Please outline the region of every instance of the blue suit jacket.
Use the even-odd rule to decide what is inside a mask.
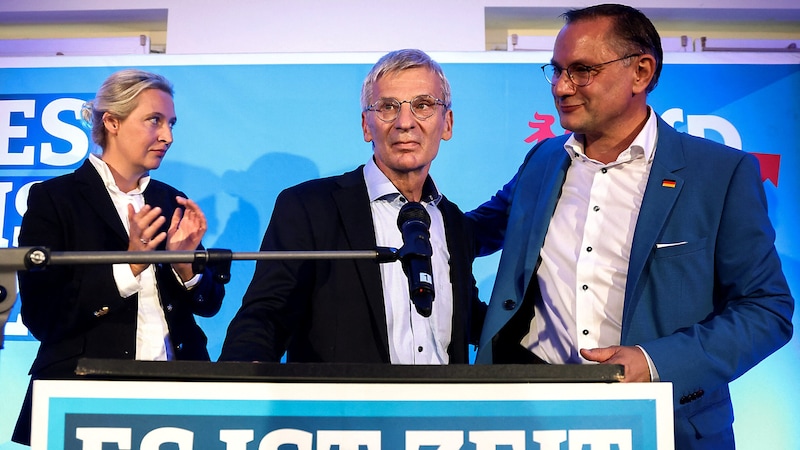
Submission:
[[[620,345],[641,345],[652,358],[661,380],[673,382],[677,448],[709,448],[696,439],[722,435],[731,442],[733,414],[727,385],[791,339],[793,303],[774,245],[774,232],[767,214],[767,205],[757,162],[751,154],[678,132],[659,118],[657,147],[633,239],[627,279]],[[570,163],[563,136],[543,141],[530,151],[514,179],[486,203],[467,215],[476,222],[479,254],[485,255],[504,247],[483,331],[476,363],[491,363],[498,335],[506,326],[529,327],[532,308],[523,308],[526,290],[533,276],[548,227]],[[524,318],[508,323],[519,310],[527,311]],[[533,289],[528,298],[539,300],[538,289]]]

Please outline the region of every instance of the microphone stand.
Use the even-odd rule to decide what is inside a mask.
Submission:
[[[399,260],[399,250],[389,247],[379,247],[374,250],[332,251],[278,251],[236,252],[226,249],[210,249],[191,251],[144,251],[140,252],[122,251],[89,251],[55,252],[43,247],[0,248],[0,305],[4,305],[7,298],[12,304],[16,296],[16,272],[22,270],[41,270],[51,265],[106,264],[133,263],[192,263],[195,273],[201,272],[207,267],[212,267],[216,281],[224,284],[230,281],[230,268],[232,260],[280,260],[335,259],[371,259],[379,263],[393,262]]]

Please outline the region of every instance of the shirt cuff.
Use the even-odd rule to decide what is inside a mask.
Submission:
[[[651,382],[660,382],[660,377],[654,364],[651,358],[648,353],[642,346],[636,345],[636,347],[640,349],[643,353],[646,359],[648,366],[650,374],[650,378]]]
[[[202,274],[196,274],[190,279],[185,282],[180,277],[177,273],[173,267],[172,271],[175,276],[177,280],[186,290],[190,290],[196,286],[200,282],[202,278]]]
[[[112,269],[113,275],[119,294],[123,298],[127,298],[140,291],[141,286],[137,277],[133,275],[129,264],[113,264]]]

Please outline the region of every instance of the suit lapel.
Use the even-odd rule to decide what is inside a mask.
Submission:
[[[451,341],[448,351],[451,363],[466,363],[468,358],[463,354],[463,349],[468,348],[468,336],[470,331],[471,308],[473,299],[471,294],[472,282],[472,263],[474,256],[468,253],[468,247],[462,244],[469,238],[464,232],[464,221],[462,213],[455,204],[443,197],[438,205],[443,217],[446,244],[450,254],[449,265],[449,275],[452,286],[452,324]]]
[[[102,220],[111,228],[124,244],[128,242],[128,235],[123,224],[120,219],[103,183],[102,179],[90,162],[87,159],[82,166],[75,170],[75,174],[79,192]]]
[[[560,195],[561,191],[570,162],[569,155],[563,148],[563,141],[559,140],[554,149],[549,154],[543,170],[536,173],[537,178],[536,183],[540,183],[540,187],[531,189],[527,183],[522,183],[519,187],[526,190],[516,194],[515,201],[521,201],[526,204],[531,203],[535,205],[530,216],[525,219],[524,229],[530,230],[528,237],[529,241],[525,246],[527,253],[524,258],[518,259],[525,266],[517,269],[524,272],[524,278],[529,285],[538,266],[539,257],[550,222]],[[527,291],[528,285],[522,287]]]
[[[161,184],[155,180],[151,179],[146,189],[143,194],[144,198],[146,204],[162,208],[162,214],[166,219],[160,228],[159,232],[167,233],[169,229],[170,223],[175,209],[175,205],[174,197],[171,197],[171,192]],[[159,245],[159,249],[166,249],[166,240]]]
[[[339,211],[346,238],[351,250],[371,250],[376,248],[375,233],[363,172],[363,167],[342,175],[339,180],[339,189],[331,193]],[[379,265],[373,260],[358,259],[355,263],[365,298],[367,299],[373,320],[380,332],[380,338],[388,356],[388,333],[386,325],[385,311]]]
[[[657,147],[642,203],[634,234],[628,271],[624,305],[622,332],[622,341],[625,342],[626,329],[634,306],[639,301],[644,284],[641,279],[644,268],[651,256],[657,240],[683,187],[684,181],[677,172],[686,165],[678,132],[659,118]]]

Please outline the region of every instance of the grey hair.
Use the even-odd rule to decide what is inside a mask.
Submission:
[[[147,89],[158,89],[172,96],[174,95],[172,84],[162,75],[157,74],[137,69],[125,69],[114,73],[105,80],[98,91],[94,100],[87,102],[82,106],[81,113],[82,119],[90,126],[92,139],[100,148],[105,149],[107,142],[106,130],[103,121],[103,115],[107,113],[120,120],[126,119],[138,105],[138,97],[141,92]]]
[[[442,90],[441,99],[445,105],[445,111],[450,109],[451,103],[450,85],[440,65],[424,52],[417,49],[403,49],[390,52],[380,58],[367,75],[362,85],[361,98],[361,103],[362,111],[366,111],[371,101],[375,83],[382,77],[388,74],[396,73],[405,70],[415,68],[427,68],[436,74],[441,81]]]

